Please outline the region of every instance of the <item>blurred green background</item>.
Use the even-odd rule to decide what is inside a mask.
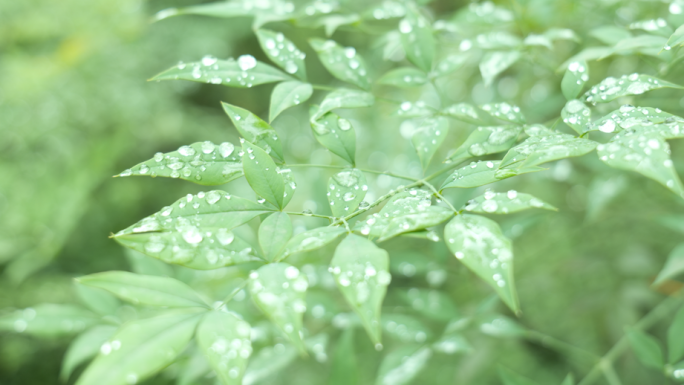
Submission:
[[[80,303],[73,288],[72,277],[107,270],[132,270],[124,249],[106,237],[188,193],[207,190],[180,180],[110,177],[160,151],[169,152],[184,144],[207,140],[237,142],[237,133],[221,109],[219,100],[234,104],[266,117],[272,84],[244,90],[189,82],[145,82],[148,78],[180,61],[195,61],[208,54],[223,58],[249,53],[266,62],[247,18],[220,19],[186,16],[149,24],[150,16],[164,8],[198,3],[187,0],[61,0],[0,1],[0,284],[0,310],[9,311],[41,303]],[[671,250],[681,241],[684,230],[684,201],[650,179],[608,168],[592,153],[581,158],[556,162],[546,171],[499,182],[496,190],[514,189],[537,196],[561,209],[558,213],[525,213],[495,218],[515,244],[517,284],[523,311],[518,323],[602,355],[624,334],[624,327],[634,323],[681,284],[672,281],[655,289],[650,285]],[[574,29],[583,42],[559,41],[552,50],[530,51],[539,60],[519,62],[489,87],[484,87],[475,61],[438,84],[444,103],[506,101],[519,105],[531,123],[554,121],[564,104],[557,67],[583,47],[604,45],[589,32],[604,25],[625,26],[634,21],[662,17],[678,27],[684,20],[667,2],[645,1],[512,0],[499,4],[512,10],[521,22],[508,25],[486,25],[459,33],[468,37],[492,29],[508,30],[521,36],[555,27]],[[472,354],[435,356],[413,383],[498,384],[497,367],[511,368],[543,384],[559,383],[569,371],[581,377],[591,367],[537,341],[491,337],[474,331],[469,336]],[[461,315],[485,309],[507,315],[505,308],[491,299],[491,291],[453,258],[443,244],[405,238],[387,243],[395,276],[383,312],[412,313],[398,293],[412,287],[439,289],[447,294]],[[340,112],[357,127],[359,166],[411,175],[420,174],[420,165],[409,141],[402,136],[402,120],[389,116],[397,106],[379,101],[375,108]],[[46,339],[3,332],[0,336],[0,384],[56,384],[68,337]],[[283,140],[287,163],[337,164],[333,156],[313,140],[305,105],[286,111],[273,124]],[[684,83],[681,65],[663,71],[662,60],[646,55],[624,55],[591,62],[591,85],[607,77],[638,72],[656,74],[669,81]],[[373,80],[398,63],[383,60],[382,36],[343,26],[333,37],[342,44],[352,46],[367,59]],[[298,187],[291,206],[294,211],[307,209],[322,213],[328,210],[323,181],[331,175],[330,171],[296,169]],[[300,358],[282,372],[257,383],[327,384],[331,364]],[[283,32],[307,53],[308,77],[317,84],[337,84],[318,62],[305,39],[324,35],[322,28],[295,28],[287,22],[267,26]],[[630,352],[615,364],[625,384],[668,384],[662,374],[641,367]],[[383,354],[374,351],[361,329],[354,336],[361,373],[358,383],[372,383]],[[176,267],[170,273],[210,294],[227,292],[226,273],[199,273]],[[624,102],[657,107],[683,117],[683,92],[662,89]],[[431,86],[410,91],[375,85],[373,93],[397,100],[437,100]],[[438,20],[468,7],[466,1],[437,0],[428,5]],[[441,157],[466,137],[472,126],[454,122]],[[375,198],[398,182],[382,177],[368,179]],[[681,175],[684,170],[684,143],[672,140],[672,158]],[[472,189],[445,194],[458,207],[484,189]],[[252,199],[244,179],[221,188]],[[330,253],[301,256],[299,264],[329,261]],[[174,368],[145,383],[174,383]],[[460,38],[439,42],[444,53],[457,52]],[[327,223],[300,217],[293,224],[302,229]],[[662,340],[670,318],[650,330]],[[342,8],[354,10],[369,6],[367,2],[347,1]],[[245,239],[253,241],[256,222],[242,230]],[[444,321],[427,320],[428,328],[443,330]],[[597,107],[605,114],[619,105],[615,103]]]

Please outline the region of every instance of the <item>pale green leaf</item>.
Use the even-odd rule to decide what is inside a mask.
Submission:
[[[438,111],[432,107],[427,105],[424,101],[420,100],[414,103],[406,101],[401,103],[399,108],[393,115],[402,117],[406,118],[423,117],[435,115]]]
[[[440,291],[427,289],[411,288],[412,289],[399,291],[399,295],[406,303],[412,309],[423,316],[427,318],[439,321],[446,321],[458,317],[458,312],[449,296]]]
[[[578,61],[574,61],[568,64],[568,65],[561,83],[562,92],[567,100],[572,100],[579,96],[584,86],[589,79],[589,68],[587,62],[583,60]]]
[[[274,260],[282,252],[285,245],[290,239],[292,236],[293,229],[291,220],[288,214],[280,212],[276,212],[267,217],[260,225],[258,231],[258,235],[259,243],[266,259],[270,261]]]
[[[662,60],[666,60],[665,57],[667,52],[660,54],[667,41],[666,37],[650,35],[640,35],[635,37],[630,37],[622,40],[617,43],[610,52],[606,53],[603,57],[599,58],[599,60],[603,59],[615,54],[629,54],[638,53],[656,57]]]
[[[356,24],[361,21],[361,17],[357,14],[337,14],[321,17],[314,25],[318,27],[322,26],[324,27],[326,36],[328,37],[332,36],[337,29],[341,26],[348,25],[352,25]]]
[[[488,315],[479,319],[479,329],[482,333],[493,337],[502,338],[518,338],[525,337],[527,333],[526,329],[510,318],[500,315]]]
[[[333,356],[329,381],[328,385],[346,385],[358,383],[358,366],[354,346],[354,328],[347,328],[342,333],[336,344]]]
[[[559,66],[557,71],[563,71],[567,69],[571,63],[576,62],[584,62],[598,59],[612,52],[612,48],[608,47],[590,47],[584,49],[577,54],[571,57]]]
[[[269,119],[272,122],[280,113],[289,108],[297,105],[308,100],[313,93],[313,88],[311,84],[297,81],[289,81],[280,83],[273,89],[270,100]]]
[[[585,132],[590,128],[591,120],[591,110],[583,103],[576,99],[568,101],[561,112],[561,117],[563,118],[563,122],[565,123],[578,133],[581,134]]]
[[[374,103],[374,97],[371,93],[344,88],[339,88],[326,95],[318,109],[311,117],[312,123],[334,109],[341,108],[356,108],[372,106]]]
[[[390,71],[386,73],[377,81],[380,84],[402,87],[414,87],[423,85],[427,83],[428,77],[426,73],[418,69],[410,67],[402,67]]]
[[[469,353],[473,351],[472,345],[468,342],[466,338],[460,334],[454,333],[449,333],[441,337],[431,345],[432,349],[437,352],[449,355],[459,353]]]
[[[411,316],[403,314],[383,314],[381,320],[383,335],[404,343],[410,343],[415,342],[422,343],[428,340],[432,339],[431,332],[421,321]]]
[[[433,353],[431,349],[427,347],[421,347],[418,345],[405,345],[391,352],[384,357],[379,369],[375,385],[402,385],[410,383],[426,365]]]
[[[427,240],[434,242],[438,242],[440,240],[439,236],[435,231],[431,230],[419,230],[405,233],[399,235],[402,237]]]
[[[509,168],[516,163],[518,168],[525,167],[536,166],[550,161],[583,155],[595,149],[598,143],[590,140],[576,137],[568,134],[540,132],[540,136],[531,136],[523,142],[512,148],[509,151],[501,162],[499,169]]]
[[[341,227],[321,227],[300,233],[291,238],[285,246],[283,253],[278,260],[281,260],[295,253],[311,251],[322,247],[331,242],[345,232],[345,229]]]
[[[526,120],[519,107],[514,105],[503,102],[504,103],[491,103],[480,106],[481,109],[493,117],[501,120],[513,123],[521,124],[525,124]]]
[[[146,306],[181,307],[208,307],[207,303],[191,288],[183,282],[168,277],[150,276],[136,274],[123,271],[109,271],[80,277],[76,280],[82,284],[106,290],[123,300],[134,304]]]
[[[101,347],[117,330],[116,326],[104,325],[99,325],[87,330],[78,336],[69,346],[64,356],[62,363],[60,374],[60,379],[65,382],[68,380],[73,370],[83,363],[95,356],[100,351]]]
[[[520,59],[521,55],[520,51],[497,51],[486,53],[480,62],[479,66],[485,86],[490,85],[498,75],[507,69]]]
[[[486,125],[491,122],[491,118],[485,113],[474,106],[466,103],[461,103],[452,105],[442,110],[441,113],[461,121],[477,125]]]
[[[665,50],[668,47],[672,48],[684,45],[684,25],[680,26],[679,26],[669,38],[666,44]]]
[[[646,367],[660,371],[663,369],[664,363],[663,353],[659,343],[655,338],[639,330],[631,330],[627,332],[628,340],[638,360]]]
[[[651,90],[665,88],[671,88],[684,89],[682,86],[655,78],[649,75],[635,73],[628,75],[624,75],[620,78],[608,77],[585,93],[583,97],[587,102],[594,103],[602,103],[609,102],[622,96],[633,95],[639,95]]]
[[[256,13],[260,9],[250,6],[251,0],[239,0],[237,1],[223,1],[215,2],[180,8],[168,8],[158,12],[153,17],[153,21],[159,21],[173,16],[186,15],[199,15],[226,18],[230,18],[244,16],[250,16]]]
[[[252,351],[250,336],[251,329],[249,324],[234,314],[229,312],[213,311],[206,314],[197,328],[196,335],[197,343],[207,359],[223,385],[239,385],[244,374],[248,359]]]
[[[353,126],[349,120],[342,118],[333,112],[329,112],[316,120],[312,120],[318,113],[319,109],[315,106],[310,106],[310,113],[311,118],[310,122],[314,136],[318,142],[333,153],[339,156],[351,165],[355,165],[356,145],[356,132]]]
[[[387,288],[391,280],[391,276],[389,272],[389,257],[386,251],[377,247],[374,243],[365,238],[350,233],[338,246],[330,263],[330,269],[342,294],[361,319],[364,326],[373,343],[377,344],[381,343],[381,330],[380,315],[382,302],[385,296]]]
[[[526,46],[541,46],[549,49],[553,49],[553,45],[552,41],[548,36],[536,34],[530,34],[524,39],[523,44]]]
[[[76,283],[75,287],[77,294],[82,302],[90,309],[96,313],[104,316],[115,314],[121,305],[120,301],[114,296],[105,290]]]
[[[259,62],[251,55],[242,55],[237,59],[219,60],[211,56],[204,56],[200,62],[182,63],[162,72],[149,80],[174,80],[179,79],[205,83],[218,84],[232,87],[247,88],[258,85],[293,79],[279,70],[269,65]]]
[[[243,175],[241,160],[234,150],[234,145],[229,142],[224,142],[218,145],[208,141],[182,146],[176,151],[165,153],[158,152],[150,159],[120,173],[117,177],[136,176],[167,177],[184,179],[202,185],[220,185],[236,179]]]
[[[372,20],[382,20],[403,17],[406,13],[406,8],[405,3],[395,0],[387,0],[379,4],[377,3],[369,3],[370,7],[369,7],[364,15],[365,18]]]
[[[496,222],[480,216],[465,214],[461,214],[452,219],[446,226],[444,238],[449,249],[459,260],[493,288],[502,300],[507,305],[515,312],[519,312],[519,306],[518,299],[514,284],[513,271],[513,255],[511,241],[503,235],[499,226]]]
[[[546,169],[538,167],[528,167],[521,169],[513,169],[499,168],[502,161],[479,161],[473,162],[455,171],[446,179],[440,189],[455,188],[470,188],[477,187],[496,182],[500,180],[526,173],[541,171]]]
[[[189,357],[185,357],[178,359],[174,366],[178,368],[176,385],[196,385],[199,380],[200,382],[202,377],[211,375],[212,368],[202,352],[196,344],[194,344],[188,349]]]
[[[462,53],[457,54],[453,54],[448,56],[442,60],[436,65],[434,70],[431,72],[431,76],[435,77],[435,78],[448,75],[459,69],[470,59],[469,55]]]
[[[577,34],[572,29],[556,28],[550,28],[542,34],[553,41],[560,40],[569,40],[578,42],[581,40]]]
[[[303,80],[306,80],[306,69],[304,60],[305,54],[298,49],[294,44],[281,33],[263,29],[257,29],[255,33],[259,41],[261,47],[271,61],[275,63],[289,74],[294,75]]]
[[[557,211],[557,208],[529,194],[519,193],[513,189],[505,193],[498,193],[487,191],[482,195],[468,201],[463,209],[469,212],[491,214],[509,214],[533,208],[539,208],[553,211]]]
[[[17,310],[1,315],[0,316],[0,331],[7,331],[32,335],[43,337],[52,337],[76,334],[93,325],[99,323],[99,317],[94,313],[79,306],[64,304],[40,304],[35,306]]]
[[[681,128],[684,123],[682,118],[663,111],[659,108],[643,107],[637,107],[630,105],[623,105],[618,109],[606,115],[600,119],[592,123],[592,129],[601,131],[607,133],[615,133],[624,130],[629,130],[641,132],[657,132],[667,139],[680,138],[684,136],[684,132]]]
[[[666,38],[673,34],[673,30],[668,24],[666,20],[662,18],[653,19],[637,21],[629,24],[629,29],[638,29],[642,30],[658,35],[666,37]]]
[[[522,41],[518,36],[510,32],[502,31],[492,31],[478,34],[472,42],[468,41],[474,46],[486,50],[502,50],[516,48],[520,48]],[[465,50],[462,42],[459,48]]]
[[[589,35],[608,45],[614,45],[621,41],[632,37],[631,33],[623,28],[615,26],[608,25],[593,29],[589,33]]]
[[[460,8],[453,20],[470,24],[499,25],[509,23],[514,21],[514,16],[513,12],[503,6],[499,6],[491,2],[484,2],[480,3],[473,3],[467,7]]]
[[[508,125],[506,126],[483,126],[477,127],[459,147],[447,158],[450,163],[460,163],[470,158],[490,154],[501,152],[507,150],[514,145],[518,137],[522,130],[521,126]]]
[[[250,274],[249,288],[253,301],[262,312],[267,315],[276,326],[281,329],[291,342],[304,354],[305,347],[300,335],[302,328],[302,317],[306,309],[305,297],[308,284],[306,277],[295,267],[285,263],[274,263],[263,266]]]
[[[401,34],[401,41],[408,60],[427,73],[431,70],[435,54],[435,41],[431,27],[431,22],[414,6],[408,7],[405,18],[399,22],[399,31]]]
[[[667,340],[668,360],[670,364],[680,360],[684,357],[684,307],[680,307],[670,325],[667,332]]]
[[[449,121],[444,117],[438,116],[436,117],[430,117],[419,121],[417,130],[413,134],[412,139],[412,143],[417,153],[424,171],[426,170],[435,154],[446,138],[449,127]]]
[[[280,162],[283,161],[282,145],[276,131],[267,123],[254,114],[247,110],[222,102],[222,107],[231,120],[241,136],[249,142],[260,148]]]
[[[671,251],[664,266],[652,284],[657,285],[665,281],[673,278],[679,275],[684,272],[684,244],[680,244]]]
[[[273,376],[281,370],[285,368],[297,358],[297,350],[289,345],[278,344],[274,347],[266,347],[261,349],[249,360],[249,364],[246,372],[242,380],[242,385],[252,385],[258,383],[266,383],[263,380]]]
[[[670,158],[670,148],[663,136],[656,132],[625,131],[617,134],[606,144],[602,144],[597,147],[599,158],[611,167],[637,172],[662,184],[679,196],[684,197],[684,188]]]
[[[174,312],[151,318],[131,322],[125,325],[107,342],[102,345],[99,354],[78,379],[76,385],[122,385],[136,383],[148,378],[173,362],[182,351],[191,339],[203,313],[196,310],[186,310]]]
[[[333,216],[338,217],[343,217],[355,211],[363,200],[368,189],[365,176],[359,169],[346,169],[332,176],[328,181],[327,192],[328,199]]]
[[[504,385],[536,385],[536,383],[512,371],[502,367],[500,367],[498,371],[500,379]]]
[[[285,182],[281,173],[282,169],[278,168],[267,152],[247,141],[243,141],[243,154],[242,159],[245,176],[249,184],[256,194],[275,206],[279,209],[284,208]]]
[[[314,38],[309,40],[310,44],[317,54],[324,67],[335,77],[343,81],[354,84],[364,89],[370,89],[370,81],[368,77],[365,61],[358,55],[353,47],[343,47],[334,41]]]

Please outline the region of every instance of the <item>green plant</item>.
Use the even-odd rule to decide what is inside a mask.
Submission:
[[[181,383],[250,384],[267,379],[302,356],[330,369],[307,372],[308,382],[401,384],[413,381],[430,362],[448,363],[457,355],[479,350],[467,333],[530,341],[567,356],[575,363],[556,372],[574,372],[583,378],[579,384],[595,383],[602,374],[611,385],[622,383],[612,365],[629,345],[643,364],[677,381],[684,377],[683,310],[679,311],[668,331],[668,360],[664,358],[659,342],[643,331],[670,314],[682,303],[677,293],[652,310],[603,357],[520,324],[512,319],[522,315],[514,278],[513,243],[491,215],[557,209],[536,196],[514,190],[507,179],[530,181],[549,162],[583,156],[597,150],[598,161],[613,168],[634,171],[656,181],[682,198],[684,193],[666,140],[684,137],[682,118],[659,109],[671,102],[643,99],[650,106],[617,104],[653,90],[674,95],[683,87],[659,77],[676,78],[684,31],[669,26],[683,22],[677,1],[669,5],[671,23],[659,18],[628,24],[630,30],[646,32],[636,35],[616,26],[600,27],[589,33],[605,44],[576,50],[582,38],[573,29],[541,28],[526,13],[535,5],[504,7],[488,2],[470,4],[443,18],[426,4],[388,1],[376,4],[337,4],[318,1],[307,5],[243,0],[169,9],[157,13],[156,20],[184,14],[225,17],[253,16],[255,37],[272,66],[247,53],[225,61],[209,55],[196,62],[178,64],[151,80],[186,80],[245,89],[277,82],[271,93],[267,121],[235,104],[220,104],[241,136],[240,143],[200,141],[154,157],[117,175],[179,178],[208,187],[246,179],[240,194],[217,190],[190,194],[111,236],[130,250],[139,274],[114,271],[78,277],[78,291],[91,310],[69,305],[42,305],[4,315],[0,325],[14,331],[48,335],[82,331],[68,350],[62,372],[66,379],[77,366],[98,354],[77,380],[77,385],[138,383],[164,369]],[[453,101],[452,89],[478,69],[482,80],[474,87],[473,99],[493,99],[485,95],[505,72],[528,65],[534,68],[515,74],[522,79],[542,72],[558,86],[544,88],[528,110],[506,100],[506,82],[497,83],[500,102]],[[291,153],[271,123],[292,110],[308,112],[309,135],[337,158],[319,164],[288,162],[303,156]],[[339,29],[376,38],[383,50],[372,50],[367,43],[353,49],[319,36],[307,40],[322,65],[336,80],[324,84],[310,82],[307,66],[316,65],[288,36],[317,32],[321,26],[329,38]],[[389,172],[357,161],[357,146],[367,154],[378,154],[406,140],[414,146],[416,161]],[[588,62],[600,64],[615,56],[642,58],[658,76],[637,72],[591,82]],[[438,289],[446,279],[454,278],[447,252],[474,274],[459,274],[467,286],[477,286],[477,277],[489,286],[472,290],[462,299],[478,302],[465,313],[457,310],[450,295]],[[207,272],[216,286],[193,288],[169,275],[157,261]],[[661,283],[681,273],[681,248],[675,249],[655,283]],[[419,269],[427,275],[425,288],[404,281],[393,282],[391,269],[410,277]],[[531,381],[503,367],[499,375],[504,384],[527,384]],[[122,316],[120,300],[141,308],[137,317]],[[422,254],[388,255],[388,251],[416,245]],[[382,127],[388,115],[402,120],[398,139],[393,127]],[[376,143],[360,143],[365,130],[381,130]],[[495,183],[508,187],[499,191],[476,189]],[[282,33],[263,27],[286,28],[287,22],[299,28]],[[429,383],[449,383],[450,379],[436,374]],[[373,356],[369,370],[357,357]],[[607,172],[594,162],[585,168]],[[382,305],[387,295],[393,307]],[[574,384],[571,374],[562,383]],[[498,299],[509,309],[497,308]],[[319,204],[327,196],[328,208]]]

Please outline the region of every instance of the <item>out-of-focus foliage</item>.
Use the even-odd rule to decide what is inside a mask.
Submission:
[[[248,0],[203,4],[187,0],[122,1],[34,0],[0,2],[0,157],[0,383],[165,384],[247,384],[637,384],[678,383],[684,379],[681,297],[684,190],[677,174],[684,170],[682,74],[684,2],[537,0],[490,2],[441,1],[302,1]]]

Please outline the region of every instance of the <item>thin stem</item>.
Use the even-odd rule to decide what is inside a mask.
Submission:
[[[435,189],[433,185],[425,181],[425,185],[433,191],[434,195],[435,195],[442,201],[447,204],[448,207],[457,215],[459,214],[458,210],[438,191]]]
[[[242,283],[241,285],[236,288],[222,301],[221,305],[224,305],[231,301],[234,297],[237,294],[247,286],[249,282],[249,279],[245,279]]]
[[[356,168],[357,170],[368,173],[379,175],[385,175],[396,178],[401,179],[413,181],[417,181],[418,179],[410,177],[400,175],[385,171],[379,171],[367,169],[360,168]],[[288,167],[310,167],[314,168],[337,169],[346,169],[351,167],[349,166],[324,165],[304,164],[289,164]]]
[[[284,213],[292,215],[296,215],[312,217],[321,218],[332,220],[334,218],[330,216],[329,216],[311,213],[298,212],[294,212],[286,211],[288,212],[284,212]]]

